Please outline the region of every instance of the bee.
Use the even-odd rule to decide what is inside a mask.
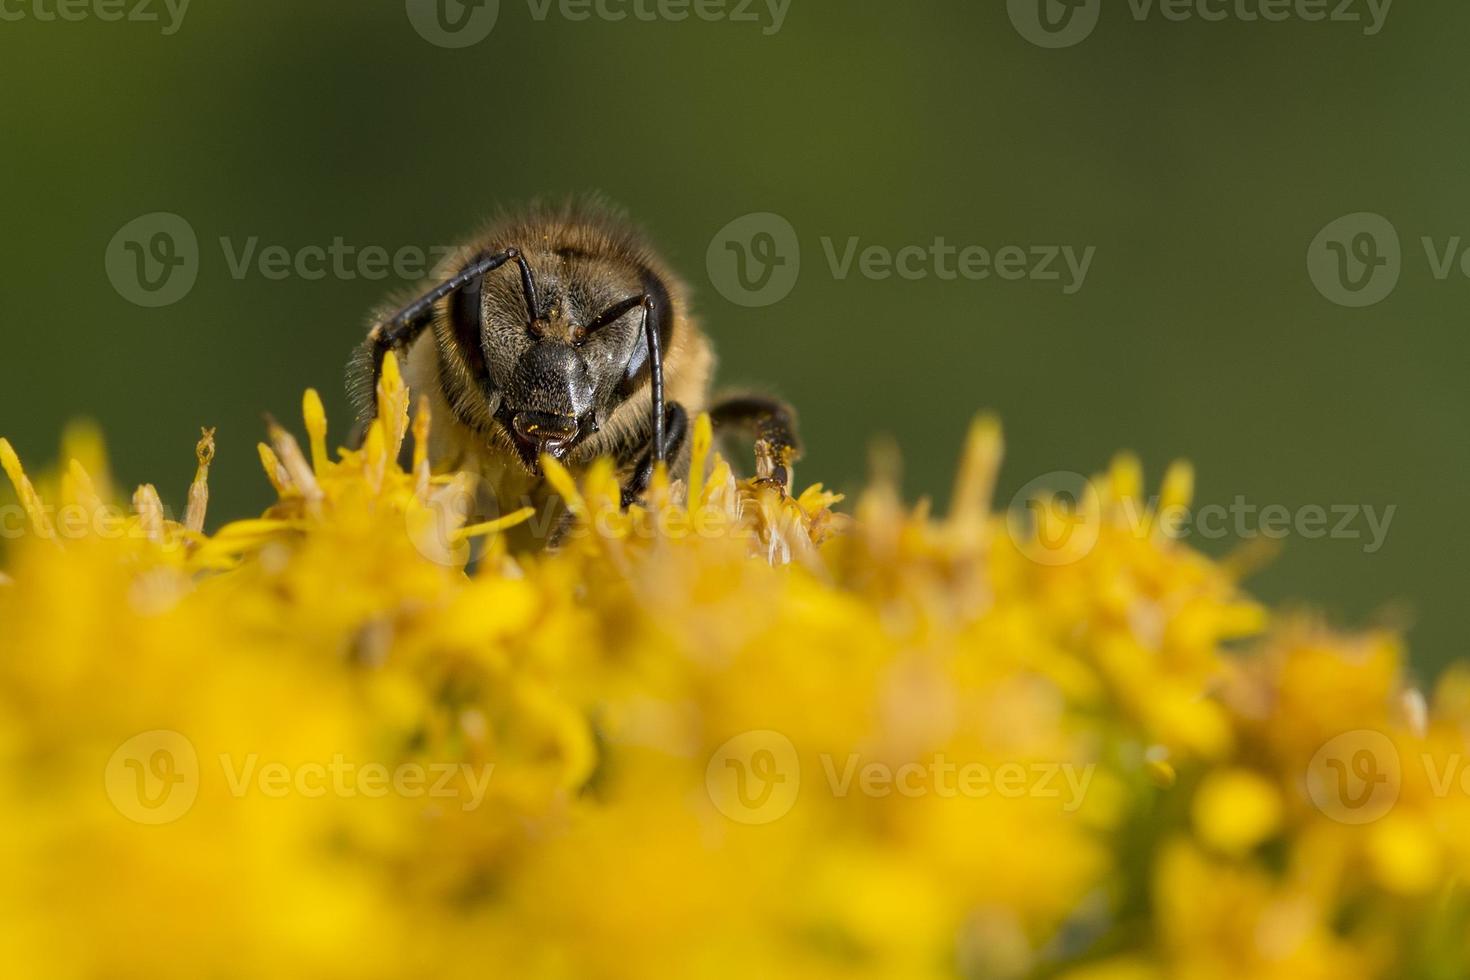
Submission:
[[[553,209],[538,205],[500,219],[450,254],[411,301],[379,311],[352,361],[349,386],[359,409],[359,431],[373,418],[375,390],[388,352],[398,352],[411,393],[428,397],[434,423],[427,453],[438,471],[468,472],[479,481],[481,514],[506,513],[528,504],[542,508],[556,499],[542,472],[543,455],[559,461],[576,475],[601,456],[615,461],[626,507],[645,496],[657,464],[664,463],[673,479],[688,478],[691,418],[708,410],[718,433],[740,432],[754,440],[757,480],[789,494],[800,449],[793,409],[775,398],[747,393],[712,401],[713,348],[691,311],[687,288],[621,214],[597,202],[575,202]]]

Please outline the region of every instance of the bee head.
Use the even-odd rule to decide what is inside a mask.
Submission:
[[[654,352],[673,328],[669,287],[644,264],[622,254],[548,245],[525,250],[513,245],[503,248],[519,274],[489,271],[464,287],[452,301],[451,319],[461,347],[478,355],[478,364],[470,363],[490,406],[494,440],[509,443],[528,471],[537,472],[542,454],[561,460],[575,454],[622,403],[647,386]]]

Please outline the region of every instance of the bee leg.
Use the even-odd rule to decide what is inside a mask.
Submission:
[[[777,399],[758,395],[743,395],[725,399],[714,405],[710,411],[712,421],[716,429],[737,428],[753,433],[755,441],[756,483],[772,486],[787,494],[792,491],[793,465],[801,456],[801,444],[796,432],[795,412],[789,405]]]
[[[678,459],[686,443],[688,432],[688,418],[686,410],[678,402],[669,402],[666,409],[663,430],[664,434],[663,453],[655,453],[655,446],[651,445],[638,461],[631,477],[622,492],[622,503],[625,508],[638,501],[646,492],[650,484],[657,462]]]

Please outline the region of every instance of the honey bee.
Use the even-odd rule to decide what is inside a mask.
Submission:
[[[481,486],[481,513],[507,513],[527,504],[540,507],[556,500],[541,471],[543,454],[562,463],[576,475],[601,456],[615,460],[626,507],[645,495],[657,463],[664,462],[674,480],[688,477],[691,417],[708,410],[718,433],[737,431],[754,438],[757,480],[788,493],[800,448],[792,409],[777,399],[751,393],[710,401],[714,351],[690,309],[687,289],[622,215],[597,202],[574,202],[555,209],[539,205],[502,218],[448,256],[414,300],[379,312],[352,361],[350,386],[362,424],[372,420],[376,385],[388,352],[398,352],[411,393],[428,398],[434,423],[427,453],[437,469],[471,473]]]

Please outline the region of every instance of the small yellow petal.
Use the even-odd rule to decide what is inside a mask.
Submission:
[[[133,498],[134,509],[139,519],[142,530],[147,539],[156,543],[163,541],[165,522],[165,514],[163,504],[155,487],[149,483],[139,487]]]
[[[1158,531],[1164,536],[1170,538],[1178,537],[1184,528],[1194,493],[1194,469],[1188,462],[1176,461],[1167,470],[1162,484],[1156,518]]]
[[[694,422],[692,437],[691,461],[687,499],[687,507],[692,510],[698,507],[702,502],[706,477],[706,468],[713,442],[712,422],[708,413],[701,413]]]
[[[1207,776],[1196,792],[1193,804],[1193,819],[1196,832],[1206,844],[1226,854],[1242,855],[1276,833],[1282,821],[1282,801],[1277,788],[1260,775],[1246,769],[1227,769],[1214,772]]]
[[[389,458],[395,460],[402,446],[409,424],[408,414],[410,399],[396,355],[391,352],[384,358],[377,394],[378,422],[385,427],[383,434]]]
[[[543,455],[541,462],[544,474],[548,482],[565,503],[572,514],[579,520],[584,520],[588,515],[587,505],[577,488],[575,480],[562,464],[548,455]]]
[[[321,473],[329,463],[327,444],[328,423],[323,403],[319,394],[315,389],[308,389],[303,399],[303,415],[305,427],[308,434],[312,465],[317,473]]]
[[[1433,830],[1421,820],[1409,815],[1392,814],[1372,825],[1369,833],[1367,851],[1374,878],[1387,890],[1402,895],[1420,895],[1429,892],[1438,884],[1442,870],[1442,857],[1440,847]]]
[[[1109,472],[1108,484],[1112,502],[1139,501],[1143,492],[1143,476],[1142,465],[1138,457],[1130,453],[1121,453],[1113,459]]]
[[[419,400],[413,423],[414,440],[413,461],[413,472],[415,480],[415,492],[420,499],[426,499],[432,477],[429,451],[432,417],[431,405],[428,396],[424,394]]]
[[[272,420],[268,420],[268,432],[277,458],[290,477],[292,486],[309,502],[322,500],[323,492],[314,472],[303,453],[295,437]]]
[[[278,495],[282,497],[287,495],[291,487],[290,478],[271,447],[264,443],[259,443],[257,447],[262,467],[265,472],[270,483]]]
[[[534,507],[526,507],[510,514],[494,520],[458,529],[451,534],[452,540],[459,541],[495,534],[522,524],[534,517],[537,512]]]
[[[48,538],[54,536],[53,528],[42,501],[27,476],[16,453],[8,440],[0,438],[0,464],[13,486],[18,498],[30,521],[34,532],[39,536]]]
[[[995,485],[1004,453],[1004,442],[1001,424],[995,416],[986,414],[976,418],[970,425],[951,499],[949,517],[950,528],[957,533],[975,534],[987,524],[994,494]]]

